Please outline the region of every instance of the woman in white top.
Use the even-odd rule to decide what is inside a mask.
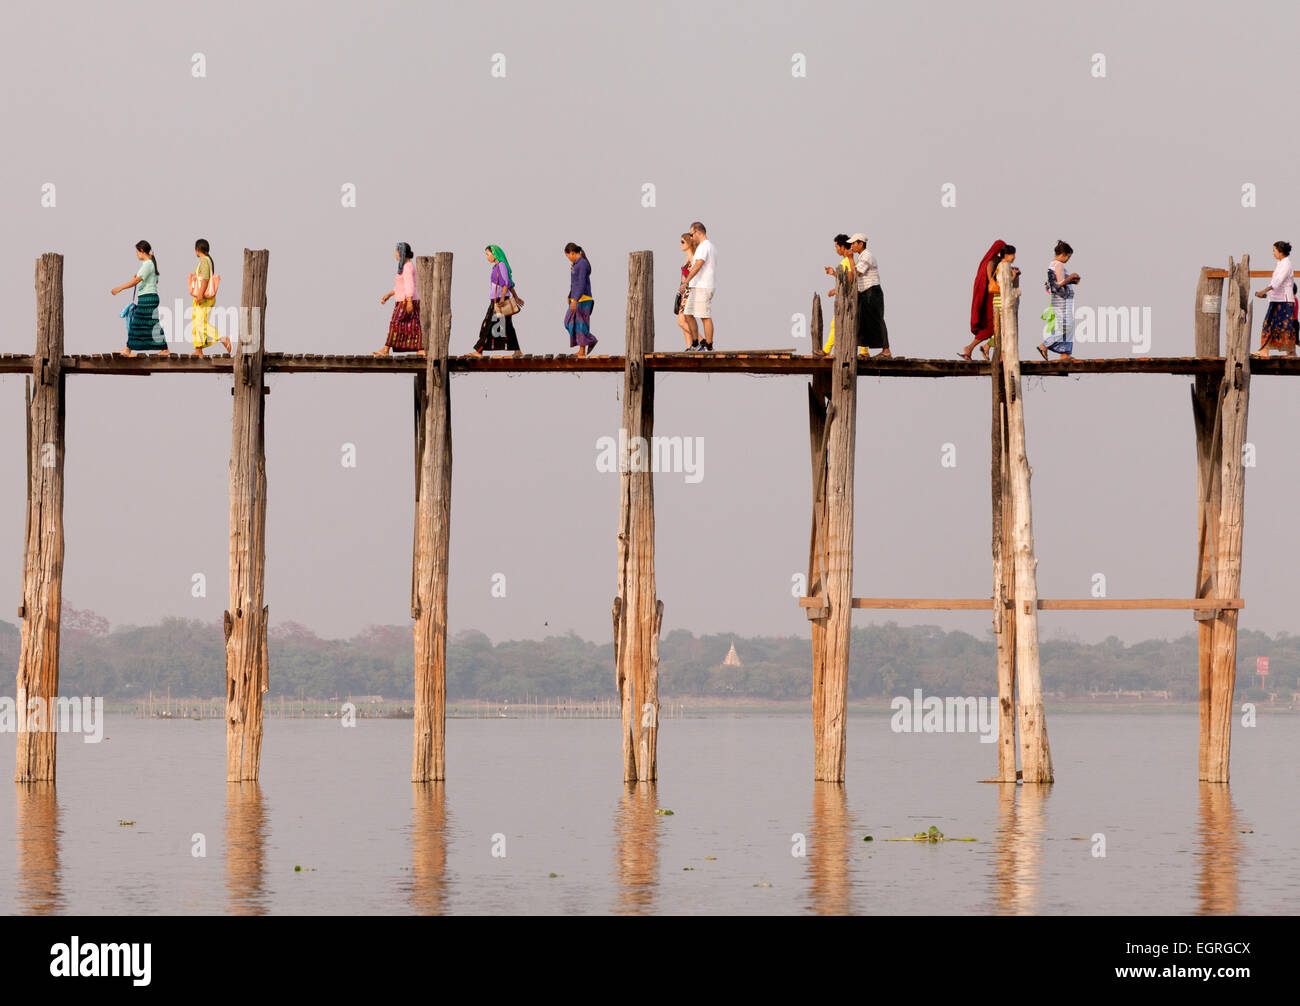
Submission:
[[[1256,296],[1262,298],[1267,296],[1269,304],[1263,324],[1260,349],[1252,356],[1265,359],[1272,349],[1282,350],[1288,356],[1296,356],[1297,326],[1296,300],[1293,269],[1290,258],[1291,243],[1279,240],[1273,244],[1273,254],[1277,262],[1268,286],[1257,292]]]

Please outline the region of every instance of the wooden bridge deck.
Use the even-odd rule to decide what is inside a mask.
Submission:
[[[646,354],[646,367],[660,372],[753,374],[762,376],[810,375],[831,370],[831,358],[794,353],[751,350],[702,354],[675,352]],[[1124,357],[1120,358],[1075,358],[1067,362],[1034,360],[1021,361],[1024,376],[1074,376],[1110,373],[1188,375],[1223,374],[1225,363],[1222,357]],[[165,357],[105,353],[62,356],[62,368],[70,374],[230,373],[233,359],[225,354],[207,357],[176,353]],[[582,360],[571,354],[509,356],[501,354],[481,357],[469,355],[448,358],[451,373],[624,372],[625,356],[600,355]],[[412,354],[378,357],[371,354],[339,355],[264,353],[264,370],[277,373],[411,373],[424,371],[427,361]],[[896,357],[888,360],[859,359],[858,372],[861,377],[949,377],[990,376],[989,363],[950,359]],[[1251,359],[1250,372],[1255,375],[1300,374],[1300,358]],[[32,373],[33,356],[29,354],[0,354],[0,373]]]

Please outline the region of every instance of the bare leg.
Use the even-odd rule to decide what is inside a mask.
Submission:
[[[705,337],[705,341],[712,347],[713,339],[714,330],[713,321],[711,317],[702,319]]]

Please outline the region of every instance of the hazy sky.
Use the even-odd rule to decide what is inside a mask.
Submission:
[[[266,337],[272,351],[346,353],[378,349],[386,333],[395,241],[454,253],[452,353],[468,352],[487,304],[486,243],[504,246],[527,304],[516,325],[526,352],[564,352],[565,241],[582,243],[593,263],[594,331],[607,353],[622,349],[628,251],[655,251],[658,346],[680,345],[671,309],[680,231],[701,218],[718,248],[717,348],[793,347],[792,318],[828,289],[833,234],[864,230],[879,261],[895,353],[949,358],[967,341],[971,276],[985,248],[999,236],[1021,249],[1023,356],[1031,355],[1044,271],[1058,237],[1074,245],[1080,305],[1150,307],[1153,355],[1190,355],[1196,272],[1244,253],[1270,269],[1272,240],[1296,240],[1297,129],[1272,117],[1290,110],[1300,15],[1293,4],[1125,3],[499,3],[486,4],[27,4],[5,11],[1,270],[8,320],[0,351],[29,353],[34,343],[33,261],[45,250],[64,253],[68,352],[119,350],[125,331],[109,289],[134,274],[136,240],[153,242],[164,303],[182,294],[195,237],[209,238],[228,304],[237,299],[242,249],[270,248]],[[458,376],[452,386],[454,457],[450,629],[478,628],[498,639],[568,631],[606,640],[615,588],[618,476],[596,471],[596,438],[618,433],[621,375]],[[230,378],[176,376],[68,378],[65,603],[125,624],[176,615],[218,620],[227,603]],[[331,637],[408,621],[413,494],[410,376],[271,376],[266,418],[269,492],[266,596],[273,623],[293,620]],[[657,477],[657,567],[665,630],[806,633],[789,588],[807,560],[810,485],[805,378],[660,375],[655,433],[704,438],[704,478]],[[1196,549],[1194,440],[1187,377],[1101,376],[1025,381],[1040,595],[1084,598],[1101,572],[1111,596],[1190,596]],[[988,379],[865,379],[859,384],[856,595],[987,596],[990,592]],[[1265,377],[1252,382],[1242,627],[1273,632],[1295,629],[1298,382]],[[19,600],[24,500],[23,378],[0,377],[0,568],[8,566],[12,620]],[[1042,633],[1133,639],[1190,631],[1189,613],[1045,613]],[[935,623],[983,634],[988,613],[858,613],[854,618]],[[1079,356],[1126,356],[1128,345],[1077,345]],[[208,576],[207,598],[190,596],[194,572]],[[357,468],[341,466],[343,444],[356,444]],[[506,598],[491,596],[495,573],[505,574]],[[955,444],[957,466],[942,466],[944,444]]]

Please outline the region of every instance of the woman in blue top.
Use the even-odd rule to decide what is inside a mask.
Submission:
[[[149,242],[142,240],[135,245],[137,257],[142,262],[134,277],[128,282],[112,289],[114,296],[126,289],[138,286],[135,309],[130,318],[126,347],[121,354],[128,357],[135,355],[134,351],[158,350],[160,355],[168,355],[169,351],[158,313],[159,298],[157,292],[158,270]]]
[[[598,340],[590,332],[590,316],[594,303],[591,293],[590,275],[592,267],[581,246],[569,241],[564,248],[565,255],[571,261],[571,282],[564,322],[565,328],[569,332],[571,348],[575,346],[579,347],[577,358],[590,356]]]

